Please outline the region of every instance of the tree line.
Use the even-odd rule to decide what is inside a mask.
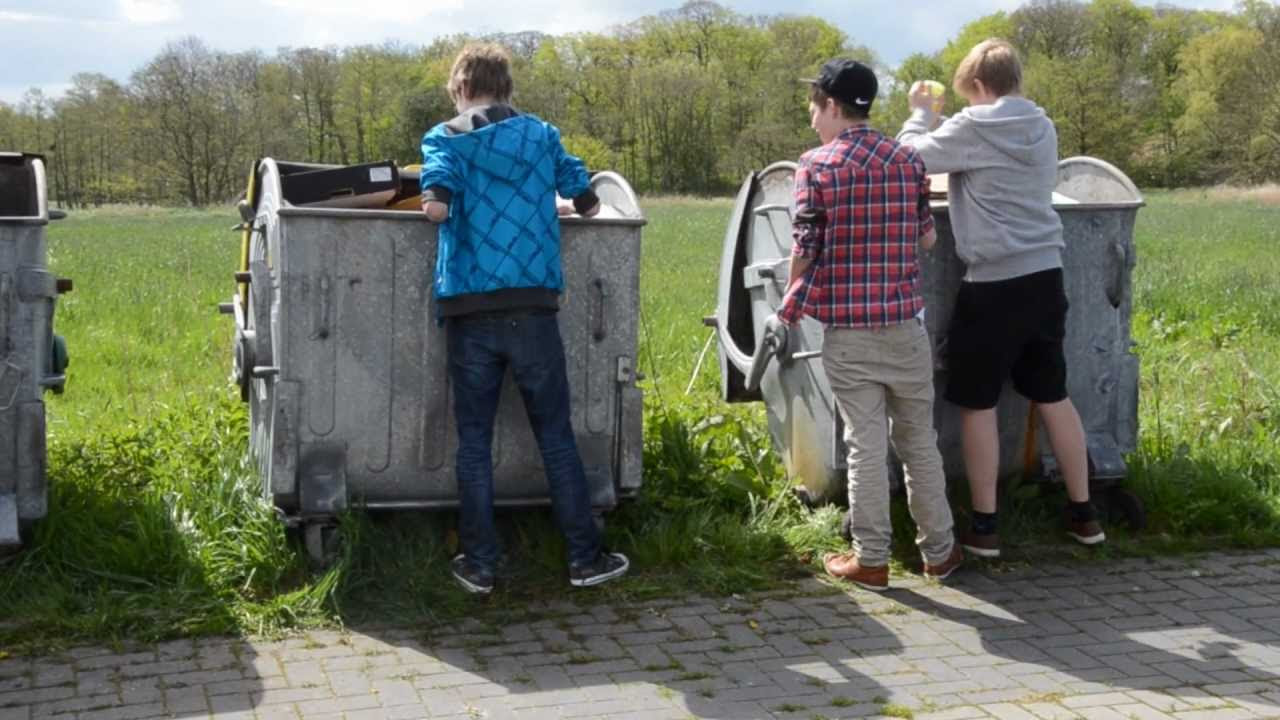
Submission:
[[[1024,92],[1047,109],[1058,127],[1061,155],[1087,154],[1109,160],[1144,185],[1172,186],[1273,181],[1280,178],[1280,6],[1261,0],[1244,0],[1233,13],[1139,6],[1130,0],[1033,0],[1014,12],[989,14],[964,25],[947,45],[933,54],[915,54],[891,69],[829,22],[817,17],[744,15],[707,0],[693,0],[678,8],[601,32],[555,36],[531,32],[489,36],[513,52],[517,106],[559,124],[567,146],[595,169],[616,168],[641,191],[704,194],[731,191],[748,171],[795,156],[816,142],[807,122],[806,89],[796,78],[812,75],[824,59],[843,54],[873,63],[884,80],[871,122],[893,133],[907,114],[906,90],[916,78],[948,81],[967,49],[986,37],[1004,37],[1017,45],[1025,60]],[[455,114],[443,88],[454,54],[469,37],[452,35],[422,47],[398,44],[221,52],[192,36],[171,43],[123,83],[97,73],[76,74],[66,94],[53,99],[33,88],[15,105],[0,103],[0,148],[43,153],[49,158],[51,196],[70,207],[114,203],[210,205],[227,201],[242,191],[250,164],[259,157],[342,164],[390,159],[406,165],[417,161],[422,132]],[[949,92],[949,112],[963,105]]]

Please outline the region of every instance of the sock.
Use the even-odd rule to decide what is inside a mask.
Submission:
[[[984,535],[992,534],[996,532],[997,524],[997,513],[983,513],[975,511],[972,514],[972,531],[977,534]]]
[[[1068,506],[1071,519],[1076,522],[1086,522],[1095,519],[1095,513],[1090,501],[1079,502],[1069,501]]]

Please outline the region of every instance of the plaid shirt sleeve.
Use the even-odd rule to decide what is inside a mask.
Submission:
[[[811,168],[806,164],[801,164],[796,170],[794,195],[796,211],[793,221],[793,256],[816,260],[822,253],[825,238],[826,217],[820,189],[814,180]]]
[[[806,274],[788,287],[784,299],[777,312],[779,319],[788,324],[798,323],[804,313],[825,244],[826,214],[821,201],[821,193],[813,179],[811,168],[802,160],[795,174],[794,195],[796,210],[792,225],[793,229],[792,261],[803,258],[813,262]]]
[[[919,233],[922,236],[935,229],[935,224],[929,198],[931,186],[931,182],[924,166],[917,156],[915,163],[921,177],[918,203]]]

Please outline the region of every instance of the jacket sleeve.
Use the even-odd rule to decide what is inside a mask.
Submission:
[[[429,131],[423,138],[421,147],[423,162],[420,178],[420,186],[424,192],[432,188],[443,189],[443,193],[435,193],[437,199],[446,202],[464,189],[457,161],[453,154],[443,142],[444,135]]]
[[[918,155],[923,161],[929,173],[963,172],[972,168],[972,148],[976,145],[970,119],[962,112],[947,119],[936,129],[929,133],[928,128],[938,116],[926,109],[916,109],[904,124],[896,139],[900,142],[915,149]]]
[[[582,160],[566,151],[562,144],[559,130],[548,123],[550,138],[553,144],[555,164],[555,181],[556,189],[560,196],[566,198],[577,198],[590,190],[590,179],[584,164]]]

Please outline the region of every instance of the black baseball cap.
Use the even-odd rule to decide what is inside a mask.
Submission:
[[[850,106],[868,110],[878,93],[878,81],[874,72],[869,66],[859,61],[846,58],[838,58],[826,61],[816,78],[800,78],[801,82],[817,86],[824,93],[840,102]]]

